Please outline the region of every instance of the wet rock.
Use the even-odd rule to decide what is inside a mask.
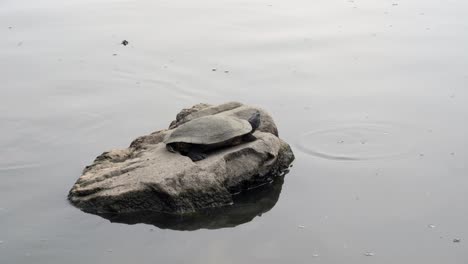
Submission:
[[[249,190],[233,196],[233,203],[232,205],[215,208],[211,208],[201,209],[194,213],[180,215],[149,211],[142,211],[127,213],[110,213],[98,214],[102,217],[107,219],[111,222],[130,224],[130,225],[142,223],[152,225],[162,229],[169,229],[183,231],[192,231],[200,229],[211,229],[230,228],[252,221],[255,217],[260,216],[272,209],[279,199],[284,178],[285,177],[279,176],[271,183],[266,184],[254,189]],[[154,229],[149,230],[154,232]]]
[[[181,214],[192,213],[208,208],[222,207],[233,203],[233,196],[238,193],[270,182],[277,177],[284,174],[294,159],[294,155],[289,145],[278,137],[278,132],[272,117],[264,110],[234,102],[215,106],[201,104],[182,110],[171,124],[169,129],[162,130],[138,138],[132,142],[129,148],[105,152],[96,158],[93,163],[85,168],[82,175],[71,189],[68,196],[71,203],[85,211],[93,213],[129,213],[141,211],[152,211]],[[255,111],[261,111],[261,125],[254,134],[257,140],[232,147],[224,148],[211,152],[206,159],[196,162],[185,156],[167,151],[163,140],[174,128],[193,119],[208,115],[233,116],[246,119]]]

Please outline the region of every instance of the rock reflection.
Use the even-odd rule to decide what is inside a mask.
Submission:
[[[170,229],[184,231],[192,231],[200,229],[216,229],[234,227],[252,221],[255,217],[260,216],[272,209],[277,202],[279,198],[284,180],[284,177],[277,177],[273,182],[248,191],[243,192],[234,196],[234,202],[232,205],[219,208],[207,209],[197,213],[185,215],[175,215],[150,211],[144,211],[136,213],[118,214],[99,214],[100,216],[109,220],[112,222],[130,224],[130,225],[142,223],[153,225],[162,229]]]

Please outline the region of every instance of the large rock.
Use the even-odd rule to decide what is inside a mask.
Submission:
[[[294,158],[290,146],[279,138],[276,126],[270,115],[263,110],[235,102],[214,106],[202,104],[181,111],[168,129],[155,132],[149,135],[138,138],[132,142],[129,148],[105,152],[96,158],[93,164],[85,168],[82,175],[69,192],[69,199],[73,204],[87,212],[96,213],[129,213],[141,211],[153,211],[182,214],[196,212],[202,209],[229,205],[233,203],[233,195],[247,189],[251,189],[271,181],[276,177],[285,173]],[[179,125],[199,117],[209,115],[232,116],[246,119],[256,110],[261,111],[261,125],[254,134],[258,140],[240,145],[214,151],[204,160],[196,162],[185,156],[167,151],[163,142],[165,136]]]

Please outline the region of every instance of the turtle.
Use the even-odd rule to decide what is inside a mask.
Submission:
[[[165,138],[164,142],[168,151],[175,153],[179,153],[190,158],[194,162],[205,159],[207,156],[206,152],[220,148],[238,145],[244,142],[251,142],[257,139],[253,134],[260,125],[260,111],[255,111],[248,120],[238,118],[231,116],[225,116],[213,115],[201,117],[192,120],[179,126],[169,135]]]

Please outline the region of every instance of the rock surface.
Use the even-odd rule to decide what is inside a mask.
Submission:
[[[237,195],[233,195],[233,205],[214,208],[208,208],[199,210],[195,213],[185,214],[172,214],[149,211],[142,211],[127,213],[107,213],[97,214],[111,222],[128,224],[130,225],[142,223],[155,226],[161,229],[169,229],[183,231],[192,231],[200,229],[210,229],[231,228],[252,221],[255,217],[263,215],[273,208],[279,199],[283,182],[283,176],[279,176],[270,184],[266,184],[254,189],[243,192]]]
[[[159,131],[138,138],[132,142],[129,148],[105,152],[96,158],[93,164],[85,168],[82,175],[71,189],[68,197],[71,203],[85,211],[93,213],[129,213],[141,211],[152,211],[181,214],[193,213],[202,209],[225,206],[233,203],[233,195],[247,189],[253,188],[271,181],[276,177],[285,173],[294,159],[290,146],[278,137],[278,130],[271,116],[264,110],[234,102],[214,106],[200,104],[181,111],[168,129]],[[203,161],[193,162],[188,157],[166,151],[163,139],[178,126],[193,119],[208,115],[231,116],[246,119],[257,109],[261,114],[261,125],[254,134],[257,140],[232,147],[220,149],[209,154]]]

